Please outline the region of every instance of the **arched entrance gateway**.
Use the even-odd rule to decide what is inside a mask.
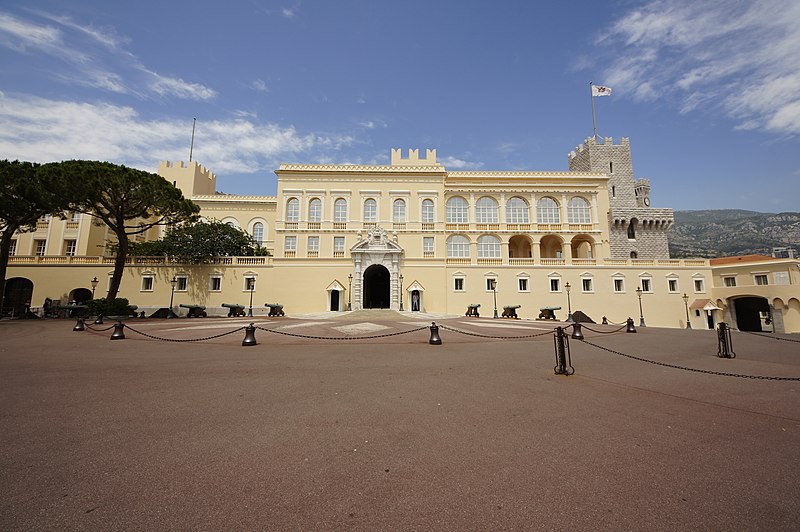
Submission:
[[[770,307],[768,300],[762,297],[743,297],[733,300],[735,311],[737,328],[742,331],[759,332],[772,331],[772,317]]]
[[[403,254],[403,250],[396,241],[396,235],[390,241],[385,230],[377,226],[367,233],[351,250],[351,254],[354,264],[352,295],[352,302],[353,310],[373,308],[388,308],[399,311],[401,292],[402,288],[399,281],[400,263]]]
[[[27,278],[15,277],[7,280],[5,284],[5,290],[2,307],[0,315],[5,316],[17,317],[25,313],[26,309],[31,306],[31,301],[33,290],[33,282]]]

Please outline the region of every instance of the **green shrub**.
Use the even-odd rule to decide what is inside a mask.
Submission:
[[[129,316],[133,312],[127,298],[117,298],[110,302],[104,299],[95,299],[88,302],[87,305],[89,315],[101,316]]]

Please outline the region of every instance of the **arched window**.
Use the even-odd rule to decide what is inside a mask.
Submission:
[[[297,222],[299,219],[299,200],[296,198],[291,198],[287,201],[286,218],[286,222]]]
[[[500,258],[500,242],[497,237],[490,235],[483,235],[478,238],[477,247],[478,245],[478,258]]]
[[[334,222],[346,222],[347,218],[347,201],[342,198],[337,198],[334,203]]]
[[[257,222],[253,224],[252,237],[255,243],[261,246],[263,242],[263,223]]]
[[[636,228],[638,221],[636,218],[634,218],[630,220],[628,227],[628,239],[632,240],[636,238]]]
[[[512,197],[507,201],[506,210],[506,223],[523,224],[529,223],[529,210],[527,202],[523,199],[519,197]]]
[[[558,203],[551,197],[542,197],[537,204],[537,223],[544,224],[556,224],[560,223],[560,215]]]
[[[486,196],[479,199],[476,204],[476,223],[498,223],[498,204],[496,200],[490,197]]]
[[[377,222],[377,203],[375,199],[369,198],[364,201],[364,211],[363,222]]]
[[[591,224],[591,216],[589,203],[583,197],[572,197],[568,204],[568,223],[577,224]]]
[[[402,199],[396,199],[393,203],[393,222],[398,223],[405,223],[406,219],[406,202]]]
[[[434,223],[435,219],[434,202],[429,199],[425,199],[422,203],[422,223]]]
[[[446,206],[446,223],[469,223],[468,208],[468,203],[464,198],[457,196],[448,199]]]
[[[638,257],[638,253],[635,251],[631,251],[630,254],[630,258],[633,259],[637,259]]]
[[[447,254],[448,258],[465,258],[469,257],[469,239],[462,235],[452,235],[447,240]]]
[[[309,203],[308,222],[320,222],[322,215],[322,201],[318,198],[313,198]]]

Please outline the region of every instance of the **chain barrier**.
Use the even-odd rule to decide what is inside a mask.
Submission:
[[[429,325],[406,331],[402,331],[369,336],[330,337],[306,335],[271,329],[259,326],[255,326],[255,328],[264,331],[292,337],[322,340],[358,340],[382,338],[396,336],[418,332],[424,330],[429,329]]]
[[[164,341],[181,343],[186,342],[194,342],[210,340],[222,337],[244,330],[247,327],[240,327],[236,329],[219,334],[210,336],[192,339],[176,339],[160,337],[143,332],[133,328],[126,324],[125,327],[133,332],[152,339]]]
[[[626,328],[628,324],[623,324],[617,329],[610,331],[602,331],[591,328],[582,323],[582,327],[587,330],[600,334],[612,334],[617,333]],[[616,325],[620,325],[618,324],[613,324]]]
[[[761,337],[775,340],[791,342],[800,343],[800,339],[784,338],[770,335],[762,333],[749,331],[740,331],[748,334]]]
[[[91,325],[85,325],[86,329],[91,331],[94,332],[105,332],[114,328],[114,324],[106,328],[100,329],[93,328]]]
[[[530,335],[516,336],[497,336],[487,335],[466,331],[440,324],[439,327],[446,330],[459,333],[470,336],[480,337],[481,338],[509,340],[533,338],[546,335],[552,334],[556,329],[549,330],[544,332]]]
[[[663,362],[655,361],[624,353],[584,340],[584,343],[613,354],[619,355],[627,358],[660,366],[687,371],[713,375],[752,379],[759,380],[794,381],[800,381],[800,377],[789,377],[767,376],[739,374],[694,368],[676,365]]]

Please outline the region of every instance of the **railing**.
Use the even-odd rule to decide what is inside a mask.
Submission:
[[[289,230],[297,230],[298,226],[298,222],[285,222],[284,225],[284,229]]]
[[[448,231],[468,231],[469,229],[469,224],[467,223],[447,223],[444,228]]]
[[[346,230],[347,226],[347,222],[333,222],[333,229],[336,230]]]
[[[310,230],[319,230],[321,225],[320,222],[307,222],[307,228]]]
[[[49,226],[49,222],[37,221],[35,228],[37,231],[42,230],[47,230]]]
[[[398,222],[397,223],[393,223],[393,230],[399,230],[404,231],[406,228],[406,223]]]
[[[500,227],[500,223],[482,223],[480,224],[476,224],[476,229],[480,231],[499,231]]]
[[[597,264],[597,263],[596,259],[586,258],[572,258],[570,262],[574,265],[589,266],[593,266]]]
[[[317,251],[307,251],[307,257],[310,258],[318,258],[319,254],[319,252]]]
[[[532,266],[536,264],[535,259],[531,258],[509,258],[509,265],[516,266]]]
[[[284,257],[287,258],[294,258],[296,255],[296,251],[292,250],[285,250],[284,253]]]
[[[510,223],[506,225],[506,227],[508,231],[530,231],[531,227],[532,226],[528,223],[523,224],[521,223]]]
[[[77,230],[79,227],[79,222],[77,221],[67,221],[65,224],[65,229],[70,230]]]
[[[336,258],[342,258],[345,256],[345,252],[343,251],[334,251],[333,253],[333,257]]]
[[[431,231],[435,229],[435,224],[433,223],[422,223],[421,225],[421,229],[424,231]]]
[[[435,255],[433,251],[424,251],[423,254],[423,258],[434,258]]]
[[[362,228],[365,229],[372,229],[376,227],[378,223],[374,222],[363,222],[362,224]]]
[[[570,231],[590,231],[594,228],[592,224],[569,224],[568,227]]]
[[[447,258],[446,260],[447,264],[465,265],[469,265],[471,263],[471,259],[469,258]]]
[[[543,231],[555,232],[563,230],[562,229],[562,224],[559,223],[555,224],[544,224],[540,223],[537,227],[538,231]]]
[[[548,266],[560,266],[566,264],[565,259],[561,258],[540,258],[540,264]]]
[[[477,260],[477,264],[480,265],[501,265],[502,263],[502,259],[500,258],[478,258]]]

